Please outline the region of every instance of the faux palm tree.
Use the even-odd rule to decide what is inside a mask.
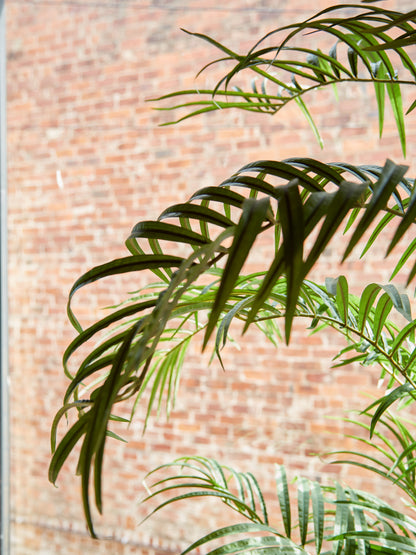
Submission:
[[[64,368],[70,384],[53,424],[50,479],[54,484],[69,454],[80,443],[78,471],[81,476],[83,503],[89,531],[94,535],[89,487],[92,477],[96,507],[102,511],[101,474],[105,441],[113,434],[108,430],[115,405],[131,398],[144,403],[143,392],[148,391],[148,413],[166,397],[168,413],[173,405],[182,364],[188,345],[196,335],[202,335],[204,348],[213,336],[217,357],[227,341],[229,327],[234,318],[243,322],[243,331],[253,324],[275,341],[279,340],[278,321],[284,321],[284,339],[289,343],[294,318],[307,318],[314,333],[329,325],[345,337],[341,365],[352,361],[379,366],[381,377],[388,377],[388,392],[365,410],[366,423],[356,423],[369,431],[364,443],[374,447],[376,456],[338,452],[339,461],[369,468],[406,493],[412,506],[416,503],[416,441],[405,424],[389,412],[394,402],[413,403],[416,395],[416,320],[412,318],[409,297],[391,284],[368,283],[359,297],[351,294],[346,276],[319,285],[307,276],[338,230],[351,230],[342,259],[346,259],[368,230],[372,232],[364,245],[363,256],[387,226],[393,231],[385,253],[402,248],[398,263],[392,266],[392,278],[410,265],[407,278],[409,284],[416,275],[415,251],[416,195],[414,180],[405,176],[407,168],[387,160],[383,167],[340,163],[326,164],[310,158],[292,158],[280,161],[263,160],[249,163],[217,186],[197,190],[188,201],[166,208],[157,220],[137,223],[127,241],[128,255],[90,270],[75,282],[69,294],[68,317],[79,334],[64,353]],[[219,49],[222,60],[233,65],[213,90],[185,90],[157,99],[180,102],[165,109],[181,111],[177,121],[213,110],[231,108],[273,115],[293,100],[300,106],[319,140],[319,132],[312,119],[305,100],[309,91],[343,83],[372,83],[377,101],[380,133],[383,129],[385,101],[392,106],[404,154],[406,149],[405,115],[416,108],[416,101],[403,109],[401,88],[416,85],[416,68],[409,53],[416,42],[416,11],[407,13],[385,10],[370,2],[358,5],[343,4],[324,10],[306,21],[277,29],[259,40],[248,53],[238,54],[207,36],[197,35]],[[416,521],[375,497],[337,485],[327,488],[301,478],[297,484],[297,524],[291,516],[291,502],[284,467],[276,469],[277,490],[283,524],[281,531],[269,524],[268,510],[255,477],[201,457],[179,459],[166,467],[174,473],[155,480],[150,498],[162,496],[157,510],[175,501],[210,494],[239,514],[243,522],[213,531],[185,550],[186,554],[201,546],[213,555],[236,553],[386,553],[416,553]],[[87,329],[82,329],[71,307],[72,296],[83,286],[107,276],[151,269],[156,279]],[[242,269],[257,237],[273,229],[274,249],[265,271],[249,274]],[[105,330],[107,337],[91,349],[73,376],[67,361],[82,347]],[[329,50],[308,48],[304,36],[313,31],[333,40]],[[58,423],[71,410],[79,417],[57,443]],[[262,86],[243,89],[247,72],[262,80]],[[182,247],[180,257],[176,248],[167,251],[165,240]],[[394,313],[398,311],[407,323],[398,326]],[[406,233],[411,239],[404,247],[400,241]],[[86,383],[90,395],[79,398]],[[150,476],[159,476],[158,468]]]

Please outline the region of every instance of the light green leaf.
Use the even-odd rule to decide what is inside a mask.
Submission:
[[[391,213],[386,213],[377,224],[372,232],[370,237],[362,250],[360,256],[362,258],[372,246],[381,233],[390,223],[395,217],[395,215]]]
[[[382,287],[377,284],[373,283],[368,285],[367,285],[362,294],[361,294],[359,307],[358,322],[360,332],[363,332],[365,327],[367,323],[371,324],[368,320],[368,318],[371,313],[372,308],[376,298]]]
[[[383,80],[387,77],[387,73],[384,64],[380,61],[377,65],[377,70],[375,74],[375,78],[374,85],[376,98],[378,109],[379,131],[379,137],[381,138],[384,126],[385,97],[385,93],[386,89],[385,84],[386,83],[378,81],[378,79]]]
[[[383,286],[383,288],[389,295],[393,303],[394,308],[406,319],[410,322],[412,321],[411,308],[410,302],[408,296],[403,293],[401,294],[393,284],[388,284]]]
[[[349,304],[348,283],[345,276],[340,276],[337,280],[336,297],[336,302],[338,310],[344,324],[347,324],[348,320],[348,308]]]
[[[342,538],[350,538],[359,541],[372,541],[376,542],[382,546],[392,549],[399,549],[399,553],[403,554],[410,553],[416,553],[416,542],[409,538],[396,534],[377,531],[366,530],[364,531],[356,531],[343,533]],[[335,537],[332,539],[342,539],[339,537]]]
[[[305,546],[307,540],[309,517],[310,491],[310,486],[308,481],[303,478],[298,478],[298,508],[299,524],[301,543],[302,546]]]
[[[322,150],[324,147],[324,143],[322,138],[319,132],[319,130],[314,121],[306,105],[301,96],[295,96],[295,101],[301,110],[310,126],[312,130],[314,135],[317,140],[320,147]]]
[[[402,149],[403,155],[406,158],[406,134],[404,120],[404,116],[402,98],[401,93],[400,84],[396,82],[390,82],[385,84],[392,108],[396,123]]]
[[[413,111],[416,107],[416,99],[415,99],[410,106],[406,112],[406,116],[407,115]]]
[[[315,545],[317,554],[321,554],[322,542],[323,544],[324,526],[325,517],[324,506],[324,500],[322,492],[320,485],[316,482],[313,482],[311,489],[311,495],[313,515]]]
[[[415,237],[410,243],[401,256],[397,264],[390,277],[391,281],[398,273],[413,254],[416,250],[416,238]],[[407,282],[408,284],[411,280],[411,273],[408,278]]]
[[[346,496],[344,490],[339,483],[336,483],[336,509],[334,526],[333,530],[334,532],[334,536],[339,536],[348,530],[348,523],[351,516],[350,511],[347,505],[342,501],[346,501]],[[341,555],[344,542],[341,540],[336,541],[332,540],[332,555]]]
[[[228,526],[218,529],[195,542],[182,552],[181,555],[185,555],[198,548],[208,543],[218,539],[237,534],[251,534],[254,532],[268,532],[274,534],[276,533],[275,529],[268,526],[256,523],[247,522],[245,523]]]
[[[377,343],[388,315],[390,312],[393,305],[393,301],[388,293],[384,293],[380,298],[375,309],[373,326],[374,340]]]
[[[234,555],[246,553],[248,555],[256,553],[259,555],[263,553],[266,555],[274,552],[269,549],[275,547],[279,554],[286,555],[296,555],[307,552],[302,550],[295,545],[284,538],[280,538],[276,536],[263,536],[255,538],[257,537],[248,538],[236,541],[208,552],[207,555]]]
[[[284,466],[280,465],[276,465],[276,473],[275,477],[277,490],[277,494],[279,502],[281,512],[286,535],[289,539],[291,536],[291,513],[290,500],[287,479],[286,472]]]

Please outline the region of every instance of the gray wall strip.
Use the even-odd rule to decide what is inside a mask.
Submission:
[[[8,301],[7,278],[7,163],[6,136],[7,132],[6,117],[6,43],[5,0],[0,0],[0,419],[0,478],[1,482],[0,517],[1,534],[0,539],[0,551],[2,555],[8,555],[10,551],[10,481],[9,474],[10,465],[9,416],[9,389],[8,366]]]

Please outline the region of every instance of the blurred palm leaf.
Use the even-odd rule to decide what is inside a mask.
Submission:
[[[388,394],[363,411],[360,418],[346,418],[345,420],[358,428],[363,433],[345,436],[356,441],[358,446],[356,450],[339,450],[327,454],[337,458],[331,461],[332,464],[347,464],[359,467],[381,476],[399,488],[409,498],[412,506],[416,504],[416,439],[411,430],[413,426],[408,420],[399,418],[391,413],[383,402],[392,395]],[[388,400],[388,406],[399,399],[414,399],[414,389],[407,384],[396,389],[393,398]],[[377,415],[372,409],[376,406],[384,405]]]
[[[198,548],[204,547],[204,552],[212,554],[247,553],[277,553],[309,554],[313,543],[316,555],[360,553],[414,553],[416,549],[414,535],[416,531],[416,521],[396,511],[375,497],[337,484],[333,487],[322,487],[317,483],[303,478],[297,479],[296,495],[292,497],[284,466],[276,465],[276,489],[281,515],[281,525],[269,523],[263,494],[257,481],[251,473],[241,473],[227,466],[221,466],[216,460],[199,457],[184,457],[171,463],[158,467],[147,476],[146,481],[158,475],[162,476],[147,487],[150,493],[142,502],[147,503],[158,498],[158,504],[147,518],[170,504],[201,497],[214,497],[245,519],[241,523],[220,528],[207,534],[182,551],[182,555],[193,552]],[[293,514],[294,500],[297,496],[297,520]]]
[[[179,91],[164,95],[154,100],[185,98],[183,102],[158,110],[187,110],[174,123],[202,113],[228,108],[236,108],[259,113],[274,114],[291,101],[297,102],[322,146],[321,138],[303,97],[307,93],[324,86],[335,86],[339,83],[374,83],[379,115],[380,135],[383,129],[385,92],[387,91],[397,126],[403,152],[407,151],[406,144],[401,85],[415,85],[416,69],[409,49],[414,45],[415,23],[415,11],[402,13],[362,4],[340,4],[324,10],[304,22],[278,28],[268,33],[247,53],[239,54],[209,36],[198,33],[188,33],[209,43],[222,53],[221,57],[205,66],[198,75],[212,65],[227,62],[233,65],[212,90],[204,88]],[[318,33],[336,41],[327,53],[318,48],[313,49],[297,45],[297,39],[311,33]],[[242,85],[248,72],[255,75],[250,89]],[[256,79],[262,79],[261,92],[257,88]],[[355,8],[356,14],[351,17],[347,15]],[[276,40],[276,44],[268,45],[272,40]],[[415,108],[413,103],[408,112]]]

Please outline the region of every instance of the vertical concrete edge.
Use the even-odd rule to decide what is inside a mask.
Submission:
[[[8,361],[8,298],[7,275],[7,155],[6,92],[6,33],[5,10],[5,0],[0,0],[0,420],[0,455],[1,499],[0,525],[1,529],[0,544],[0,552],[4,555],[10,554],[10,482],[9,471],[10,467],[9,414],[9,384]]]

